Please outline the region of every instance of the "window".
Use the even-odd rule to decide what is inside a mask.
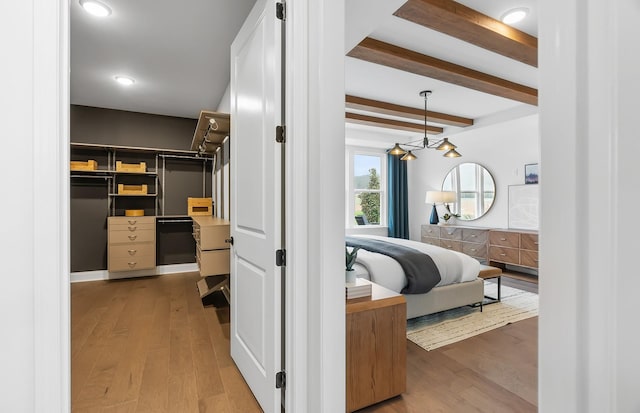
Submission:
[[[347,198],[347,227],[353,227],[366,225],[387,226],[386,206],[386,154],[382,151],[378,152],[374,150],[362,150],[348,147],[346,159],[347,180],[346,184]]]

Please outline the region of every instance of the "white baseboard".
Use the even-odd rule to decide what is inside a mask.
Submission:
[[[81,272],[74,272],[70,274],[70,283],[106,280],[108,280],[160,275],[175,274],[190,272],[195,272],[199,271],[198,267],[196,263],[187,263],[185,264],[177,264],[157,266],[153,269],[133,271],[119,272],[111,273],[106,270],[89,271]]]

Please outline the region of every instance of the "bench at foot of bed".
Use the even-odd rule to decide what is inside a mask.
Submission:
[[[492,279],[497,278],[497,296],[495,297],[484,295],[483,305],[495,303],[501,301],[501,283],[502,269],[500,268],[484,265],[482,265],[478,277],[484,280]]]

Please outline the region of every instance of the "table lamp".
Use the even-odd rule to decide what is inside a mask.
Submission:
[[[430,217],[430,224],[438,224],[439,220],[436,206],[438,203],[445,204],[456,201],[456,192],[450,191],[427,191],[426,196],[425,203],[429,203],[433,205],[432,210]]]

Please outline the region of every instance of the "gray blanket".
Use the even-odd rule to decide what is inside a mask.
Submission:
[[[346,246],[359,247],[370,252],[379,253],[390,257],[394,259],[400,264],[404,271],[407,280],[407,284],[400,293],[407,294],[419,294],[428,292],[440,282],[441,278],[439,271],[432,258],[428,255],[415,249],[375,239],[369,239],[353,237],[346,237]]]

